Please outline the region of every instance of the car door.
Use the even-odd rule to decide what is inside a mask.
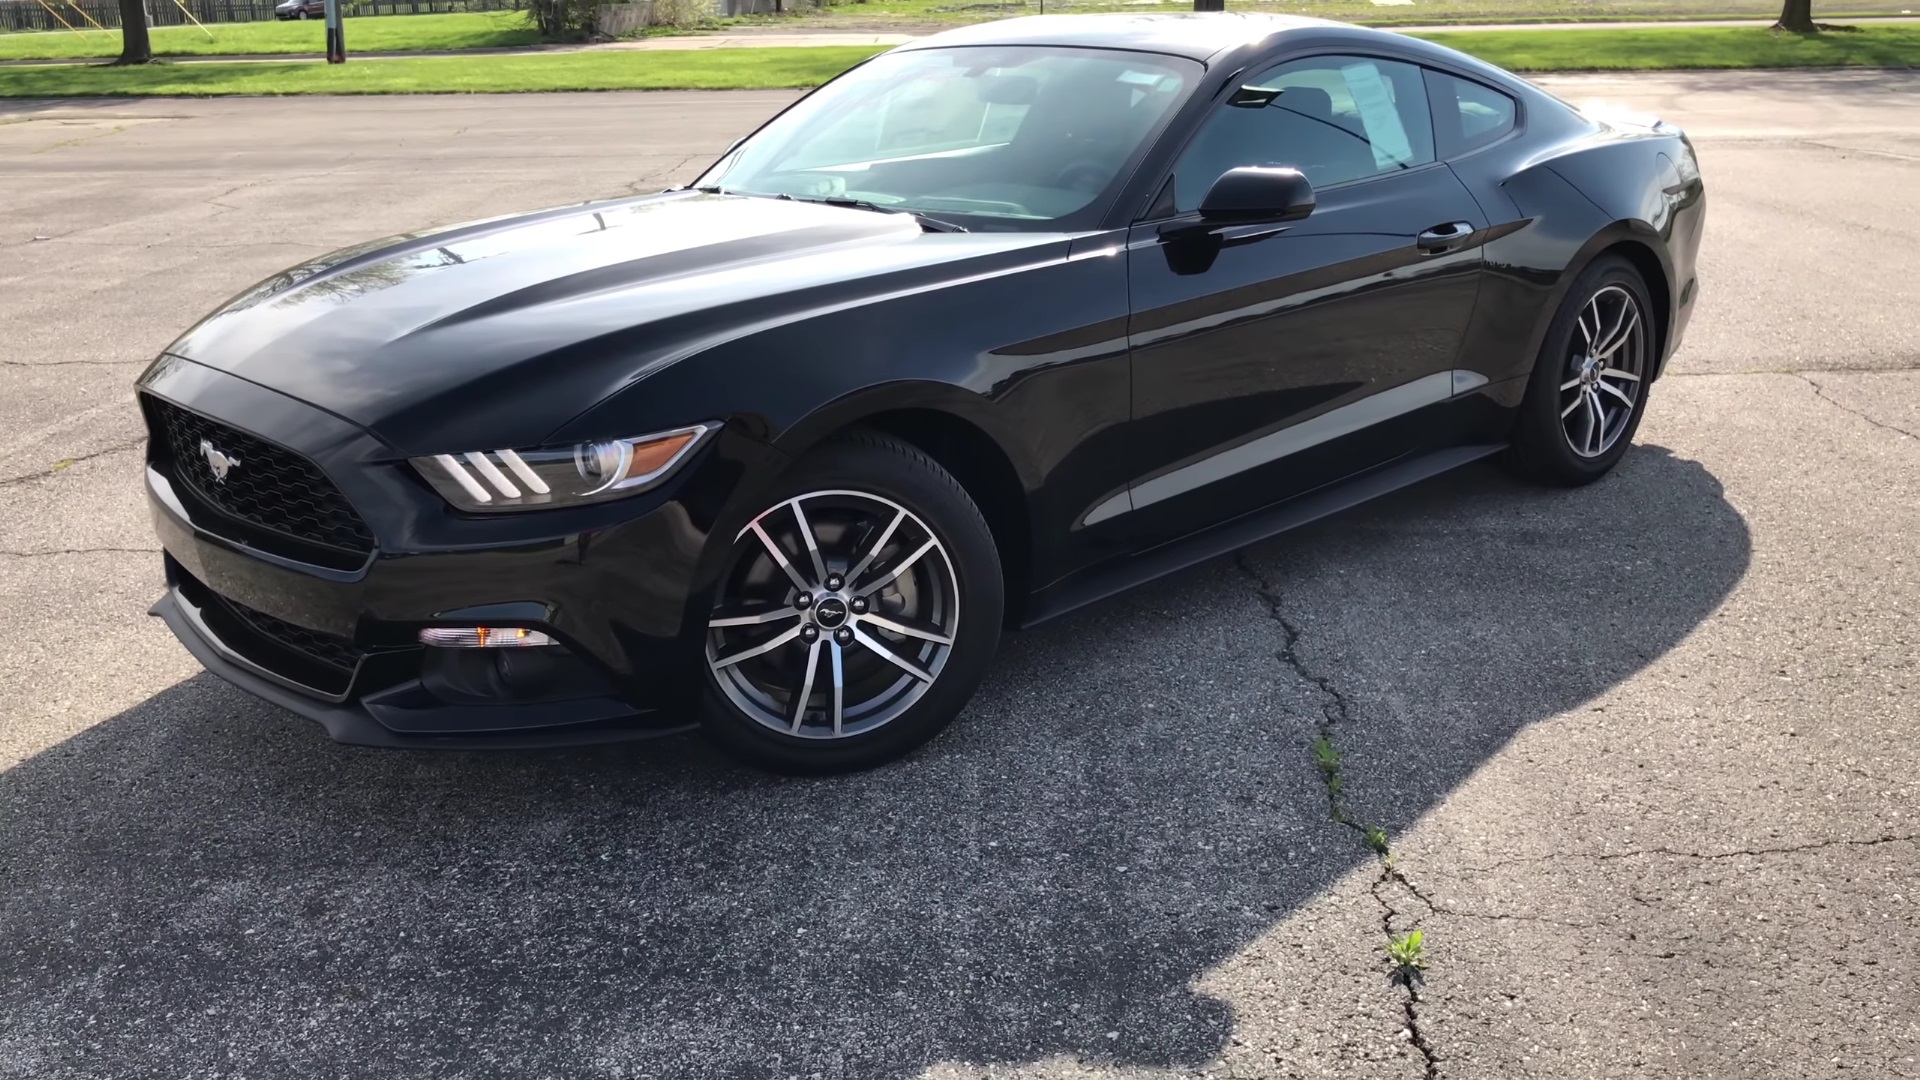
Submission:
[[[1132,486],[1095,511],[1094,518],[1129,514],[1136,542],[1151,546],[1386,462],[1419,447],[1438,409],[1455,391],[1452,372],[1479,286],[1482,215],[1471,195],[1435,155],[1426,91],[1419,67],[1380,58],[1322,54],[1281,63],[1227,90],[1179,156],[1153,210],[1128,233],[1133,395]],[[1314,185],[1318,206],[1303,220],[1209,228],[1196,213],[1208,188],[1227,169],[1250,164],[1299,167]]]

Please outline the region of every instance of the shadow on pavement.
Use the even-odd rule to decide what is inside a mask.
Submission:
[[[1058,1054],[1142,1066],[1196,1065],[1218,1054],[1234,1025],[1228,1005],[1192,991],[1193,981],[1370,856],[1348,831],[1330,825],[1307,750],[1319,704],[1276,659],[1281,634],[1246,574],[1226,559],[1006,643],[995,674],[960,725],[910,762],[838,780],[780,780],[733,768],[692,739],[602,752],[505,756],[404,754],[342,748],[203,674],[0,774],[0,1076],[26,1075],[907,1077],[938,1061],[1023,1062]],[[1507,707],[1466,711],[1403,789],[1375,795],[1398,826],[1417,818],[1524,725],[1579,706],[1668,650],[1718,605],[1748,567],[1749,534],[1712,475],[1658,447],[1640,447],[1614,478],[1580,493],[1541,493],[1479,468],[1249,551],[1282,599],[1341,606],[1304,615],[1304,625],[1382,626],[1373,656],[1386,672],[1410,634],[1446,633],[1458,589],[1499,592],[1501,617],[1456,625],[1488,667],[1455,675],[1494,686],[1600,604],[1610,628]],[[1604,598],[1595,585],[1637,572],[1648,551],[1685,571],[1670,587]],[[1563,550],[1597,511],[1616,541]],[[1408,660],[1401,696],[1427,693],[1419,661]]]

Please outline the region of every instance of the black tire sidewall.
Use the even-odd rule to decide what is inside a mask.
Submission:
[[[846,772],[878,765],[912,752],[948,726],[972,696],[989,667],[998,643],[1004,612],[1002,569],[991,531],[973,500],[951,474],[913,447],[877,434],[856,433],[840,437],[810,453],[759,498],[752,515],[794,496],[820,490],[843,489],[869,493],[892,500],[918,516],[942,544],[954,569],[962,616],[952,652],[932,687],[904,714],[874,731],[838,740],[803,739],[778,733],[742,714],[720,688],[701,651],[703,721],[706,733],[731,753],[763,768],[797,774]]]
[[[1510,459],[1520,471],[1538,480],[1573,486],[1593,482],[1608,473],[1628,451],[1647,407],[1659,340],[1652,320],[1656,318],[1644,280],[1633,264],[1618,256],[1603,256],[1585,269],[1568,292],[1545,337],[1521,409]],[[1642,373],[1640,391],[1626,427],[1613,447],[1596,458],[1584,458],[1575,453],[1566,439],[1559,414],[1561,368],[1581,313],[1597,291],[1612,285],[1620,285],[1632,293],[1650,333],[1648,370]]]

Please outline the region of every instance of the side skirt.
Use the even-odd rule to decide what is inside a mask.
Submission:
[[[1398,460],[1340,482],[1104,566],[1059,583],[1035,595],[1020,626],[1028,628],[1164,576],[1305,525],[1503,451],[1506,443],[1459,446]]]

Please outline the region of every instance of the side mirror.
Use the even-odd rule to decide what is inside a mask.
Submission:
[[[1243,166],[1228,170],[1214,183],[1198,208],[1202,220],[1219,223],[1291,221],[1306,217],[1313,211],[1317,202],[1311,184],[1299,170],[1287,167]]]

